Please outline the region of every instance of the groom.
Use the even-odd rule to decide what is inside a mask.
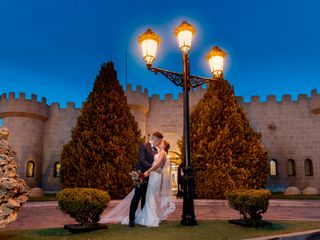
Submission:
[[[163,140],[163,136],[160,132],[156,132],[154,133],[153,133],[148,143],[141,144],[139,148],[139,159],[136,168],[137,171],[141,171],[143,173],[149,169],[151,167],[154,160],[154,156],[157,152],[156,146],[160,145],[162,138]],[[140,200],[141,198],[141,209],[144,207],[146,195],[147,187],[148,183],[143,184],[139,186],[141,187],[135,187],[135,192],[130,205],[129,220],[129,227],[134,227],[135,213],[137,209]]]

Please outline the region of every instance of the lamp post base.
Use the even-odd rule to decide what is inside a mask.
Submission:
[[[180,222],[181,225],[188,226],[193,226],[197,225],[197,221],[195,220],[195,216],[185,216]]]
[[[184,178],[184,184],[183,205],[183,209],[182,220],[180,221],[181,225],[189,226],[193,226],[198,224],[195,218],[194,207],[194,188],[193,169],[190,167],[186,167],[188,168],[183,168]]]

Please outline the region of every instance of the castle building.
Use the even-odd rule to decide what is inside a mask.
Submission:
[[[237,97],[238,102],[245,110],[251,125],[257,132],[261,132],[263,144],[270,154],[269,164],[270,168],[270,175],[268,181],[268,188],[275,191],[284,191],[287,187],[294,186],[302,190],[308,187],[320,188],[320,95],[313,89],[310,97],[305,94],[300,94],[297,100],[293,101],[290,95],[284,95],[281,101],[276,101],[276,96],[268,96],[266,102],[260,101],[259,96],[252,96],[250,102],[244,102],[242,97]],[[26,99],[25,94],[21,93],[17,97],[14,93],[2,94],[0,100],[0,117],[3,122],[3,126],[10,129],[9,143],[17,154],[15,159],[19,164],[17,171],[21,178],[25,179],[29,187],[40,187],[46,191],[59,191],[60,155],[63,145],[69,141],[71,136],[71,129],[75,126],[77,118],[80,113],[80,108],[76,108],[74,103],[68,102],[66,108],[61,108],[58,103],[47,104],[44,97],[39,102],[36,95],[32,95],[30,99]],[[127,85],[125,93],[131,110],[141,130],[142,135],[146,137],[156,131],[161,131],[171,146],[170,157],[172,164],[173,185],[176,189],[177,168],[179,161],[178,156],[180,152],[176,142],[183,136],[183,101],[182,94],[179,94],[178,99],[173,99],[172,94],[167,94],[162,101],[158,95],[149,96],[147,89],[142,90],[142,86],[137,86],[135,91],[131,85]],[[190,92],[190,107],[191,111],[207,90],[200,88]]]

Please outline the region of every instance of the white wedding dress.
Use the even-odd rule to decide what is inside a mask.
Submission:
[[[175,209],[175,204],[173,203],[172,188],[170,169],[170,162],[167,155],[165,161],[162,166],[155,171],[150,172],[145,204],[142,210],[138,207],[136,212],[135,223],[141,225],[153,227],[157,227],[162,221],[167,219],[168,215],[172,213]],[[129,213],[130,205],[132,198],[134,194],[134,188],[119,204],[110,211],[107,212],[100,217],[100,223],[115,223],[128,224],[129,220]],[[158,158],[158,154],[156,154],[154,160],[153,165],[157,162]]]

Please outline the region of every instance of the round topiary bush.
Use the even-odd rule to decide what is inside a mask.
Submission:
[[[263,223],[261,214],[266,212],[268,208],[269,204],[269,200],[271,197],[271,192],[268,190],[243,189],[242,189],[237,190],[225,191],[225,196],[229,203],[230,207],[238,211],[243,217],[243,221],[245,225],[250,226],[259,226]]]
[[[110,200],[110,195],[106,192],[101,190],[90,188],[66,188],[57,194],[59,208],[60,208],[62,212],[66,213],[76,220],[79,224],[79,225],[88,227],[96,224],[99,222],[101,213],[103,212],[107,205]]]

